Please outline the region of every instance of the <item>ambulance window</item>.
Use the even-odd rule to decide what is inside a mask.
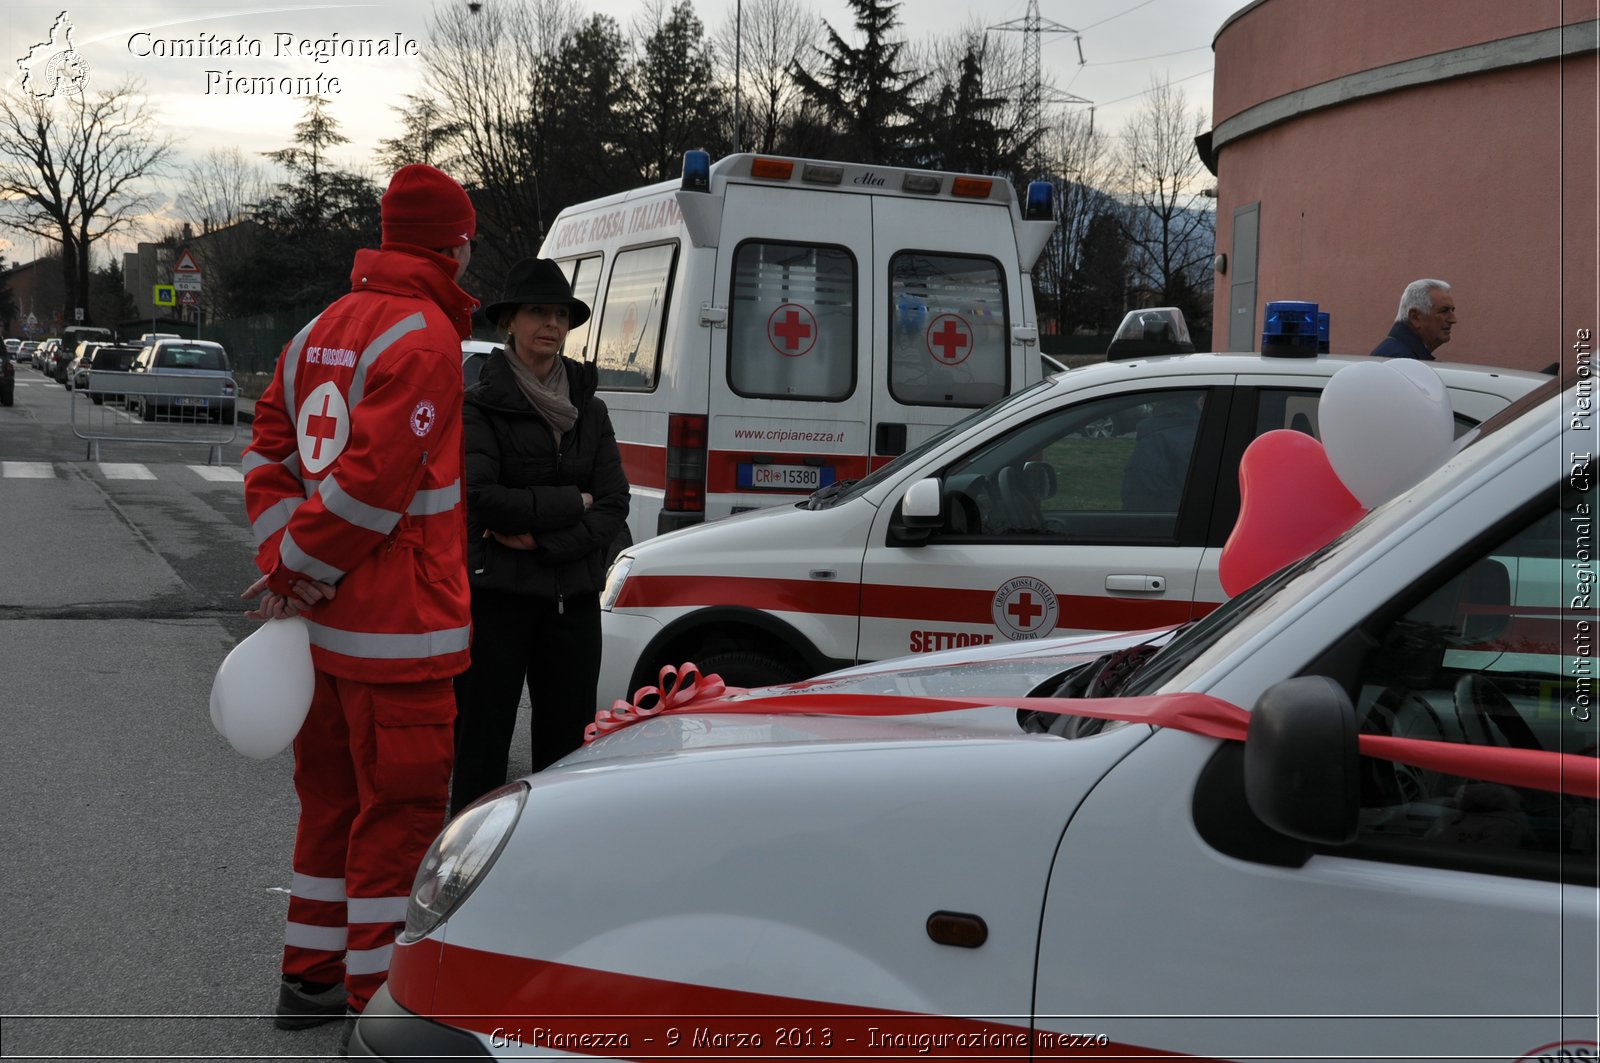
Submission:
[[[851,254],[843,248],[798,244],[751,241],[741,244],[735,254],[733,291],[729,324],[728,371],[730,387],[738,394],[757,397],[833,401],[845,399],[854,391],[856,352],[856,266]]]
[[[619,251],[614,260],[603,308],[599,315],[598,337],[593,342],[601,389],[647,391],[654,389],[659,372],[659,356],[677,249],[676,243]]]
[[[569,357],[582,361],[593,361],[593,353],[588,349],[591,329],[598,311],[595,301],[597,296],[602,262],[602,256],[591,256],[586,258],[565,260],[559,263],[573,289],[574,296],[590,306],[592,315],[588,321],[570,330],[563,352]]]
[[[1450,567],[1445,579],[1381,631],[1359,674],[1357,713],[1363,731],[1425,740],[1596,757],[1592,578],[1585,583],[1578,557],[1585,556],[1595,492],[1589,483],[1583,492],[1570,492],[1565,507],[1551,507],[1508,537]],[[1353,845],[1332,851],[1341,855],[1594,885],[1596,880],[1597,801],[1582,797],[1362,758],[1359,833]]]
[[[896,253],[890,264],[890,393],[904,404],[977,407],[993,401],[1006,392],[1008,341],[1005,288],[1002,269],[992,259],[921,252]]]
[[[1072,542],[1161,544],[1175,541],[1189,471],[1208,396],[1204,388],[1126,393],[1084,402],[1055,411],[991,443],[950,467],[942,478],[947,511],[959,520],[947,530],[953,536],[1011,539],[1021,536]]]

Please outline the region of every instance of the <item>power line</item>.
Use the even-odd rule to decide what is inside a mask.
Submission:
[[[1095,103],[1097,107],[1106,107],[1145,95],[1154,90],[1154,88],[1150,88],[1115,100]],[[1214,66],[1179,79],[1169,80],[1165,84],[1177,84],[1214,72]]]
[[[1159,54],[1126,59],[1095,62],[1092,61],[1081,65],[1098,66],[1105,66],[1139,62],[1185,54],[1203,50],[1209,50],[1210,44]]]
[[[1156,0],[1142,0],[1144,1],[1134,6],[1100,21],[1083,27],[1079,32],[1082,32],[1096,27],[1123,16],[1150,4]]]

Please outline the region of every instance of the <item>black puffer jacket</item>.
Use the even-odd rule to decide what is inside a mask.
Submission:
[[[466,391],[464,414],[470,587],[519,594],[551,600],[601,591],[615,541],[624,530],[631,500],[607,406],[595,394],[598,374],[593,366],[564,357],[571,399],[580,414],[557,448],[551,429],[519,389],[503,348],[490,353],[477,384]],[[531,532],[537,545],[532,551],[511,548],[483,535],[485,527],[507,535]],[[593,495],[593,506],[585,512],[581,497],[583,491]]]

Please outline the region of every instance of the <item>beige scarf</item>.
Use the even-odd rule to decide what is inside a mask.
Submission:
[[[543,417],[553,434],[558,446],[564,433],[572,427],[577,418],[578,412],[570,400],[564,359],[557,355],[554,369],[546,381],[540,381],[536,374],[508,345],[507,359],[519,388],[537,412]]]

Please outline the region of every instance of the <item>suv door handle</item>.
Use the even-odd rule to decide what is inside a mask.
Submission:
[[[1163,576],[1149,575],[1118,574],[1107,576],[1105,580],[1105,590],[1115,592],[1164,593],[1168,583]]]

